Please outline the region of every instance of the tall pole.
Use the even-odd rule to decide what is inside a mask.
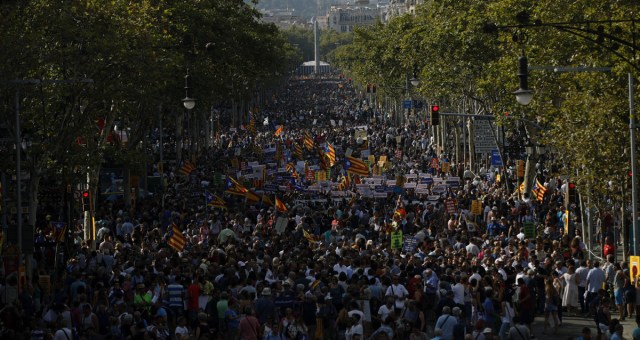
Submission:
[[[165,201],[164,197],[165,193],[164,182],[164,154],[163,131],[163,125],[162,104],[160,104],[158,113],[159,117],[159,133],[160,131],[159,140],[159,164],[160,162],[159,171],[160,176],[161,184],[160,182],[161,192],[161,205],[163,213],[164,211],[164,207]]]
[[[16,90],[15,99],[15,126],[16,132],[15,136],[16,154],[16,186],[17,196],[16,194],[17,202],[16,206],[17,216],[18,251],[19,261],[21,265],[22,257],[22,208],[21,167],[21,139],[20,114],[20,93],[19,86]]]
[[[636,140],[635,131],[636,128],[633,93],[634,95],[633,86],[633,78],[631,73],[628,73],[629,93],[629,115],[630,121],[629,125],[630,131],[631,165],[632,175],[631,182],[632,180],[632,212],[633,244],[633,254],[638,256],[638,223],[637,188],[637,177],[638,175],[637,168]]]

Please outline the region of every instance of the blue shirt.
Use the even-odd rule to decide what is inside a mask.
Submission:
[[[489,325],[493,325],[495,322],[495,311],[494,307],[493,302],[490,298],[486,298],[484,302],[483,301],[484,314],[484,318],[485,324]]]

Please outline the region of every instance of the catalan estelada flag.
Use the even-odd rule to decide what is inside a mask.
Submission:
[[[196,169],[196,167],[195,163],[190,160],[185,160],[187,161],[184,161],[181,167],[178,171],[178,173],[184,176],[189,176],[192,171]]]
[[[279,125],[275,131],[275,133],[274,133],[276,137],[280,136],[280,134],[282,134],[284,126],[285,125]]]
[[[368,177],[369,175],[369,169],[368,167],[363,161],[352,156],[349,156],[345,158],[345,170],[349,173],[351,173],[359,175],[364,177]]]
[[[329,166],[332,167],[335,165],[336,159],[336,154],[335,149],[331,143],[327,142],[326,145],[325,149],[325,153],[327,157],[329,160]]]
[[[308,150],[312,150],[314,146],[314,142],[310,135],[307,131],[305,131],[304,136],[304,144],[305,146]]]
[[[276,195],[275,197],[275,206],[277,211],[282,213],[286,213],[288,210],[288,209],[283,201],[281,201]]]
[[[547,190],[543,183],[539,182],[539,181],[536,176],[536,178],[532,189],[532,192],[538,201],[542,202],[544,198],[544,196]]]
[[[171,247],[178,252],[183,250],[186,244],[186,239],[185,237],[176,224],[172,224],[170,229],[169,230],[168,239],[167,244]]]
[[[214,208],[227,209],[226,202],[220,197],[216,195],[214,195],[208,192],[205,192],[206,202],[207,200],[207,205],[214,207]]]
[[[248,189],[231,177],[227,176],[226,180],[225,189],[225,193],[231,194],[232,195],[245,196],[245,195],[248,191]]]
[[[292,163],[288,163],[285,168],[286,170],[286,171],[291,173],[291,177],[296,179],[299,177],[294,164]]]
[[[53,235],[54,239],[56,242],[60,242],[64,241],[66,232],[67,230],[67,223],[63,222],[50,222],[50,225],[53,231]]]

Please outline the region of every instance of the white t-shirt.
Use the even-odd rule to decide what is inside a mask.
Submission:
[[[383,322],[387,319],[387,318],[393,311],[393,306],[391,307],[387,307],[386,303],[385,305],[382,305],[378,310],[378,315]]]
[[[454,294],[454,295],[453,299],[456,304],[464,305],[464,297],[465,289],[463,284],[459,283],[456,284],[451,287]]]
[[[388,287],[386,291],[385,296],[393,295],[396,296],[395,304],[395,308],[401,309],[404,308],[405,303],[405,299],[409,294],[409,293],[405,287],[401,284],[393,284]]]
[[[53,340],[68,340],[73,339],[73,334],[71,330],[71,329],[65,327],[58,330],[56,332],[54,335],[54,336]]]

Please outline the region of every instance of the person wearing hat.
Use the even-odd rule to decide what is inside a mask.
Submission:
[[[271,321],[275,320],[276,314],[276,308],[275,303],[272,296],[272,292],[270,287],[266,287],[262,289],[260,296],[255,303],[255,308],[256,314],[261,324],[265,324],[267,321]]]

